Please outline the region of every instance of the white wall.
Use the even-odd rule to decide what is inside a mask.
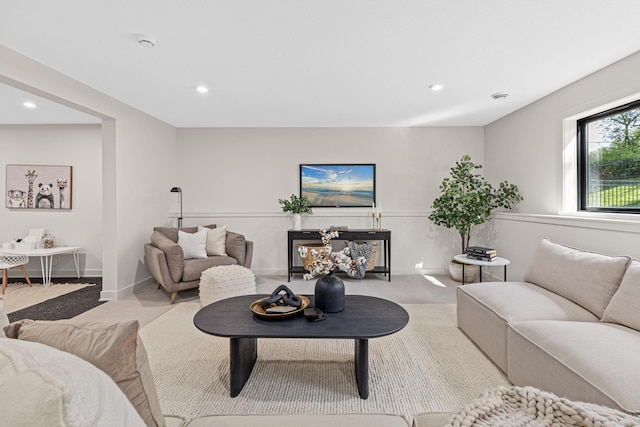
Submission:
[[[255,243],[252,269],[258,274],[284,274],[286,270],[286,230],[292,227],[290,220],[281,210],[277,200],[299,193],[299,164],[304,163],[375,163],[377,176],[377,199],[383,210],[383,227],[392,230],[392,273],[397,274],[413,274],[420,263],[424,272],[443,272],[448,261],[457,249],[458,236],[447,230],[434,228],[426,218],[432,201],[438,194],[438,186],[453,164],[464,154],[470,154],[475,161],[483,162],[483,129],[479,127],[432,127],[428,128],[314,128],[208,129],[178,129],[178,180],[175,185],[181,186],[183,191],[185,225],[213,223],[228,224],[230,229],[244,234]],[[314,215],[303,218],[303,228],[317,228],[344,224],[351,228],[371,228],[371,208],[314,208]]]
[[[84,276],[102,276],[102,229],[101,225],[102,205],[101,131],[100,125],[28,125],[0,126],[0,142],[1,162],[0,186],[3,190],[5,199],[0,210],[0,240],[5,241],[26,236],[29,228],[44,228],[46,232],[55,236],[57,245],[77,245],[83,247],[83,254],[80,258]],[[6,208],[5,174],[6,164],[55,165],[72,165],[72,194],[72,210],[12,209]],[[76,276],[75,265],[71,256],[58,256],[53,258],[53,268],[57,277],[72,277]],[[39,258],[32,258],[27,266],[28,274],[32,277],[42,277]],[[13,270],[9,273],[14,277],[22,277],[20,270]]]
[[[505,179],[519,185],[525,199],[519,209],[520,214],[500,214],[495,224],[497,249],[503,256],[515,258],[509,270],[511,279],[520,279],[539,239],[545,236],[552,240],[585,249],[614,254],[624,254],[640,258],[640,247],[637,243],[640,231],[640,219],[620,215],[618,220],[592,219],[582,217],[574,218],[567,214],[559,217],[558,213],[562,212],[564,167],[571,172],[571,165],[563,165],[563,151],[569,142],[563,140],[563,120],[612,102],[640,93],[640,80],[638,74],[640,67],[640,53],[636,53],[515,112],[485,127],[485,155],[486,175],[493,183]]]
[[[169,191],[175,180],[175,128],[169,125],[5,47],[0,45],[0,82],[93,115],[102,119],[102,225],[97,217],[94,225],[102,230],[102,264],[103,290],[101,296],[105,299],[113,299],[132,291],[135,285],[149,282],[149,275],[144,263],[143,245],[147,242],[153,226],[166,220],[166,215],[171,199]]]

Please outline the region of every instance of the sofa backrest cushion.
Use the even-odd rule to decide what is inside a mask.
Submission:
[[[180,228],[174,227],[154,227],[153,231],[158,231],[175,243],[179,242],[178,241],[178,231],[181,231],[189,233],[193,233],[197,231],[197,227],[184,227]]]
[[[225,246],[225,250],[228,256],[235,258],[240,266],[244,266],[246,261],[246,241],[244,236],[240,234],[228,231],[227,232]]]
[[[91,364],[74,355],[40,343],[4,338],[0,338],[0,391],[2,398],[0,414],[0,426],[55,426],[78,427],[90,426],[103,427],[117,426],[144,427],[144,423],[128,399],[108,375]]]
[[[175,243],[179,242],[178,241],[178,231],[181,231],[189,233],[194,233],[198,231],[198,227],[183,227],[179,228],[175,227],[165,227],[159,226],[161,227],[154,227],[153,231],[159,231]],[[211,224],[204,227],[211,228],[215,228],[217,224]]]
[[[178,243],[173,241],[160,231],[156,230],[152,233],[150,240],[152,244],[164,252],[170,274],[173,281],[177,283],[181,281],[184,265],[184,253],[182,248]]]
[[[621,283],[618,289],[611,299],[604,312],[602,321],[620,324],[634,329],[640,331],[640,316],[638,310],[640,306],[640,262],[636,260],[632,260],[626,271]]]
[[[537,248],[525,274],[524,280],[533,283],[568,299],[590,311],[601,318],[611,298],[618,288],[631,258],[622,256],[611,256],[585,251],[551,242],[547,239],[543,239]]]
[[[48,321],[20,320],[5,327],[5,332],[9,338],[42,343],[72,354],[85,360],[103,371],[112,378],[126,396],[148,426],[165,427],[164,418],[162,414],[156,389],[145,348],[138,334],[139,325],[138,320],[109,324],[68,319],[70,320]]]

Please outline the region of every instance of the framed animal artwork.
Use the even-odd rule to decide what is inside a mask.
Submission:
[[[17,209],[68,210],[72,208],[72,166],[46,165],[6,165],[6,207],[10,209]]]

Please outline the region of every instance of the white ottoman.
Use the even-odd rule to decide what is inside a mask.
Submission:
[[[224,265],[209,268],[202,273],[199,286],[199,293],[201,306],[205,306],[219,300],[235,296],[251,294],[256,293],[256,285],[255,276],[250,269],[237,265]]]

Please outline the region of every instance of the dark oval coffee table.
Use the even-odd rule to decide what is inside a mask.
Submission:
[[[357,295],[345,295],[345,310],[338,313],[325,313],[326,319],[318,322],[308,322],[302,314],[282,319],[262,319],[254,315],[249,308],[251,303],[267,295],[246,295],[218,301],[202,308],[194,317],[194,324],[200,330],[208,334],[230,338],[230,394],[232,398],[239,394],[250,375],[257,359],[257,338],[264,338],[354,339],[355,345],[354,359],[356,380],[360,397],[365,400],[369,397],[368,350],[368,339],[393,334],[406,326],[409,320],[409,316],[405,309],[393,302],[376,297]],[[310,300],[310,308],[314,305],[314,295],[306,295]]]

